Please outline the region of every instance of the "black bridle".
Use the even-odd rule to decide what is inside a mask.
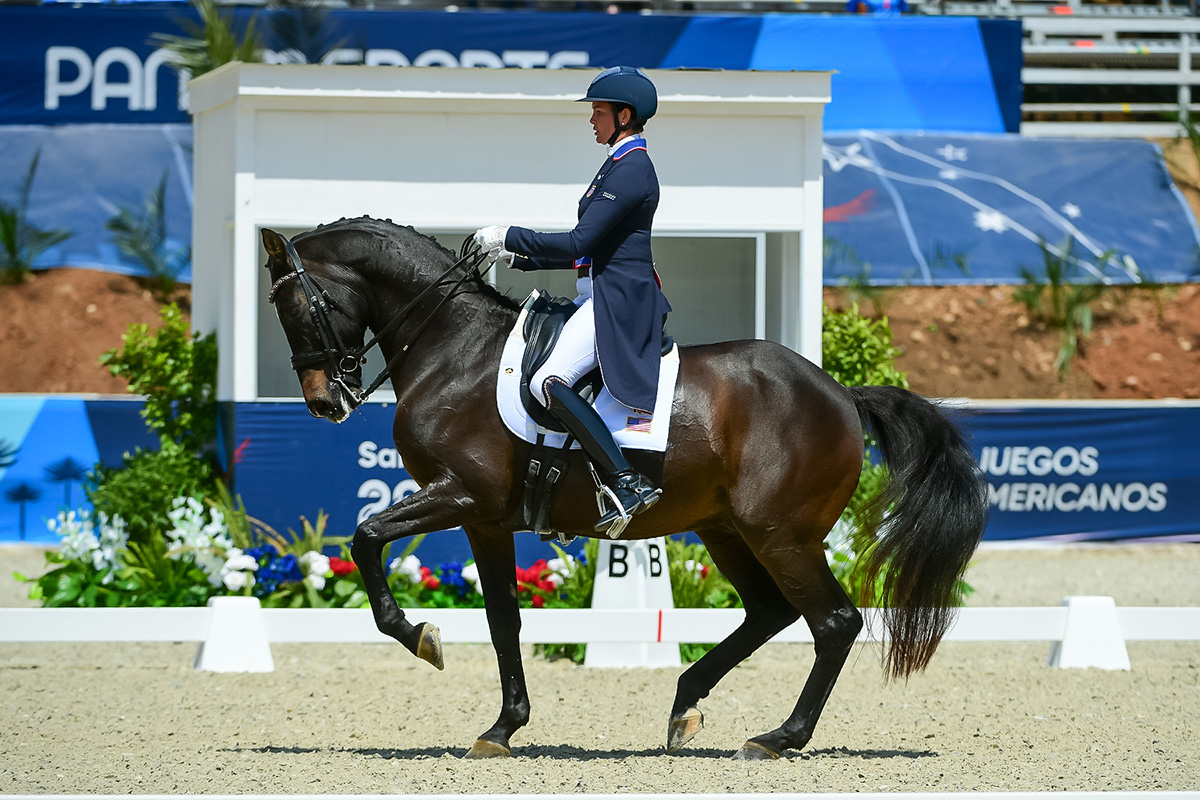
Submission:
[[[309,313],[315,324],[323,349],[295,354],[290,358],[293,371],[323,367],[332,381],[340,385],[349,399],[351,409],[357,408],[390,376],[390,372],[445,303],[451,299],[459,287],[470,278],[481,279],[486,270],[480,271],[479,267],[489,255],[475,244],[472,235],[463,241],[460,257],[412,300],[362,347],[351,349],[345,346],[330,319],[331,312],[345,313],[338,308],[330,296],[304,268],[292,241],[284,241],[293,270],[275,281],[268,294],[268,302],[273,304],[277,290],[291,279],[299,280],[307,301]],[[359,391],[355,374],[365,362],[367,352],[378,343],[384,335],[404,321],[429,294],[456,271],[465,267],[464,272],[415,329],[405,343],[364,391]]]

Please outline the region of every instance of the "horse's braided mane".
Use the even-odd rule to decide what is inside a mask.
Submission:
[[[425,240],[434,246],[439,253],[452,260],[457,260],[458,255],[438,242],[434,237],[423,233],[411,226],[397,224],[388,219],[378,219],[366,215],[356,218],[342,218],[334,222],[318,225],[316,229],[299,234],[294,240],[299,240],[320,234],[359,230],[378,235],[385,239],[413,237]],[[520,302],[481,279],[474,280],[477,290],[500,303],[505,308],[516,310],[520,308]]]
[[[319,224],[316,229],[299,234],[296,239],[302,239],[319,234],[336,232],[342,230],[364,230],[368,232],[380,234],[389,237],[415,236],[426,240],[431,243],[441,252],[450,257],[456,257],[455,253],[442,245],[432,236],[422,233],[413,227],[394,223],[389,219],[378,219],[365,215],[357,218],[343,218],[331,223]]]

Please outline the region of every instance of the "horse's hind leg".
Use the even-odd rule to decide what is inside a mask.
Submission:
[[[780,592],[771,576],[737,534],[727,529],[697,531],[717,567],[736,589],[745,607],[746,617],[739,627],[680,676],[668,726],[667,750],[674,753],[694,737],[702,727],[703,719],[697,705],[726,674],[776,634],[798,619],[799,613]]]
[[[749,739],[737,754],[737,758],[747,760],[776,758],[787,749],[800,749],[808,743],[844,663],[863,624],[861,614],[847,596],[828,567],[820,540],[814,545],[783,555],[777,550],[770,553],[772,557],[764,560],[767,569],[782,592],[804,617],[814,637],[815,660],[798,701],[790,717],[777,730]]]

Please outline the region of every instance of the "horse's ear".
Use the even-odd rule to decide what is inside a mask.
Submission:
[[[287,259],[286,246],[286,242],[282,235],[268,228],[263,228],[261,232],[264,247],[270,258],[286,263]]]

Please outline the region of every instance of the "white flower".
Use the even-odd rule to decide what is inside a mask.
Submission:
[[[553,585],[556,589],[561,586],[565,579],[561,573],[557,572],[549,572],[544,579],[545,580]]]
[[[320,591],[324,589],[326,584],[326,578],[324,574],[310,573],[305,579],[315,590]]]
[[[246,572],[238,571],[233,571],[224,575],[222,581],[227,590],[234,592],[242,591],[248,586],[253,586],[255,581],[254,576]]]
[[[480,579],[478,565],[473,562],[463,567],[461,574],[463,579],[471,583],[477,593],[483,595],[483,589]]]
[[[413,583],[418,583],[423,579],[420,572],[421,562],[415,555],[410,554],[402,559],[397,558],[392,560],[389,564],[389,570],[403,574]]]
[[[98,514],[98,526],[87,511],[60,511],[56,519],[48,521],[48,528],[61,536],[60,554],[69,560],[89,563],[98,571],[107,572],[102,581],[107,584],[112,578],[112,573],[124,567],[123,555],[128,542],[128,534],[123,519],[116,515],[111,519],[104,513]]]
[[[692,559],[689,559],[684,562],[684,568],[689,572],[696,573],[700,573],[704,570],[704,565]]]
[[[322,578],[322,585],[324,578],[330,569],[330,558],[317,551],[308,551],[301,555],[298,560],[301,565],[304,569],[305,574],[311,576],[318,576]],[[318,589],[323,588],[318,585]]]
[[[210,508],[206,521],[204,505],[194,497],[178,497],[173,502],[173,509],[167,514],[175,526],[166,534],[168,541],[168,556],[174,559],[189,558],[204,571],[211,585],[220,586],[226,573],[226,552],[232,549],[232,540],[222,513],[216,508]]]
[[[548,569],[557,574],[568,577],[573,573],[577,565],[576,559],[569,554],[566,554],[565,559],[557,557],[549,560],[547,564]]]
[[[75,561],[92,561],[92,551],[99,547],[99,542],[93,531],[93,525],[86,511],[78,513],[74,511],[64,512],[60,511],[57,517],[49,527],[61,537],[60,553],[65,558]]]
[[[245,570],[256,571],[259,565],[255,559],[237,548],[231,548],[227,553],[227,557],[222,568],[227,571],[240,571]]]

